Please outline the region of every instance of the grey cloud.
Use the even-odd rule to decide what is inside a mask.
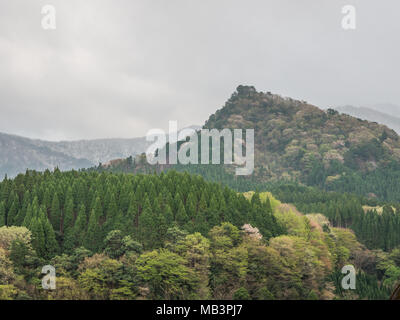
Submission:
[[[347,104],[366,105],[388,102],[400,104],[398,85],[400,47],[397,40],[400,29],[400,3],[396,0],[386,0],[381,3],[373,0],[352,0],[357,9],[358,27],[354,32],[341,30],[341,7],[349,2],[338,0],[253,0],[247,1],[229,0],[133,0],[89,0],[85,1],[37,0],[3,0],[0,4],[0,131],[51,140],[142,136],[151,128],[167,128],[169,120],[177,120],[182,127],[193,124],[201,124],[224,103],[238,84],[251,84],[262,90],[306,100],[322,107]],[[41,6],[52,3],[57,9],[57,31],[45,31],[40,28]]]

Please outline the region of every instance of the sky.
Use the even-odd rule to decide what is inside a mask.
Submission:
[[[69,140],[120,137],[127,138],[143,136],[152,128],[168,130],[168,120],[177,120],[180,127],[204,124],[210,115],[220,108],[240,84],[255,86],[257,90],[303,100],[323,108],[350,104],[358,106],[385,103],[400,105],[400,42],[400,1],[395,0],[115,0],[0,0],[0,132],[48,140]],[[42,6],[50,4],[56,9],[56,30],[42,29]],[[356,9],[356,30],[344,30],[341,23],[344,15],[341,8],[346,5],[353,5]]]

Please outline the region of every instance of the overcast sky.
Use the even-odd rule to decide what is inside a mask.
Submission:
[[[321,107],[350,104],[359,105],[382,103],[400,104],[400,42],[400,1],[394,0],[194,0],[0,0],[0,132],[10,133],[49,140],[144,136],[150,128],[168,128],[168,120],[177,120],[180,127],[195,124],[202,125],[209,115],[221,107],[239,84],[254,85],[259,91],[267,91],[307,101]],[[41,25],[41,7],[47,4],[53,4],[57,11],[57,29],[44,31]],[[346,31],[341,28],[342,8],[347,3],[357,8],[357,30]]]

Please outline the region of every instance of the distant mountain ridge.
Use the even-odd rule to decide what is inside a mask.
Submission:
[[[380,103],[378,104],[366,105],[365,107],[376,110],[377,111],[385,113],[392,116],[399,117],[400,115],[400,106],[390,103]]]
[[[6,174],[11,177],[23,172],[27,169],[42,171],[48,169],[53,170],[56,166],[61,170],[66,170],[88,168],[96,166],[100,163],[105,163],[117,158],[125,158],[138,155],[146,151],[153,142],[146,141],[146,137],[141,137],[129,139],[117,138],[89,140],[67,141],[54,142],[50,141],[31,139],[15,135],[0,133],[0,180]],[[197,129],[201,127],[193,125],[187,128]]]
[[[342,113],[344,113],[361,119],[379,123],[385,125],[394,130],[400,135],[400,113],[398,117],[390,114],[383,111],[378,111],[369,107],[342,106],[335,109]],[[396,110],[394,106],[393,107],[389,110]]]
[[[69,155],[75,158],[82,158],[86,159],[95,165],[123,156],[126,157],[144,152],[150,144],[144,137],[128,139],[116,138],[104,139],[86,140],[68,141],[52,142],[40,140],[32,140],[33,144],[40,147],[47,147],[55,151]]]
[[[33,140],[26,138],[8,134],[0,133],[0,171],[1,179],[5,175],[12,177],[28,169],[33,169],[41,171],[47,169],[53,169],[58,166],[61,170],[66,170],[87,167],[94,164],[86,159],[79,159],[58,151],[52,149],[44,144],[38,145]]]

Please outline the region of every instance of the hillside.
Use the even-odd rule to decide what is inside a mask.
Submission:
[[[269,93],[257,92],[255,88],[250,86],[239,86],[225,105],[206,121],[204,128],[255,129],[255,168],[253,176],[241,177],[235,176],[232,166],[210,165],[187,165],[151,166],[145,164],[145,159],[139,157],[134,161],[116,161],[117,165],[100,169],[118,172],[153,172],[173,168],[180,171],[199,174],[209,180],[223,183],[239,191],[257,190],[267,190],[267,183],[289,181],[318,187],[328,190],[354,193],[367,197],[377,198],[385,200],[400,201],[400,139],[396,132],[384,125],[356,118],[331,109],[325,111],[306,102],[283,97]]]
[[[28,169],[43,170],[58,167],[62,170],[69,170],[75,168],[80,168],[89,167],[94,164],[86,159],[80,159],[52,149],[45,145],[37,145],[33,140],[17,136],[0,133],[0,176],[2,179],[6,173],[9,177],[14,176]]]
[[[400,106],[390,103],[377,103],[379,104],[374,104],[366,106],[369,108],[377,111],[382,112],[391,116],[398,117],[400,113]]]
[[[63,172],[57,171],[44,173],[30,172],[0,183],[0,291],[2,299],[116,299],[120,300],[133,299],[258,299],[262,300],[281,299],[388,299],[393,282],[386,286],[378,285],[379,270],[398,270],[388,254],[370,251],[358,242],[352,230],[333,227],[326,218],[319,214],[302,215],[293,205],[280,203],[269,193],[247,193],[243,195],[214,183],[210,183],[197,176],[173,172],[159,175],[130,175],[103,173]],[[37,286],[40,267],[49,263],[57,269],[57,290],[47,291]],[[340,268],[346,264],[353,264],[358,272],[356,292],[343,292],[340,288]],[[376,269],[380,262],[385,269]]]
[[[96,166],[100,163],[106,163],[117,158],[125,158],[143,153],[149,146],[152,142],[146,141],[146,137],[141,137],[129,139],[122,139],[118,138],[52,142],[54,141],[36,140],[18,136],[0,133],[0,177],[2,178],[6,174],[11,177],[23,172],[27,169],[42,171],[48,169],[52,170],[57,166],[60,170],[81,169]],[[198,129],[198,126],[192,126],[188,128]]]
[[[133,156],[144,152],[150,144],[150,143],[146,141],[145,137],[138,137],[140,138],[124,139],[116,139],[118,138],[88,140],[66,141],[55,142],[39,140],[34,140],[33,143],[38,146],[44,146],[54,150],[76,158],[83,158],[89,160],[94,165],[106,162],[116,158]]]
[[[150,144],[144,137],[131,139],[106,139],[92,140],[66,141],[56,142],[40,140],[36,140],[18,136],[0,133],[0,175],[2,178],[6,174],[11,177],[23,172],[27,169],[37,170],[42,171],[48,169],[53,170],[56,166],[61,170],[65,170],[87,168],[94,166],[101,162],[106,162],[116,158],[133,156],[144,152]]]
[[[338,111],[361,119],[379,123],[385,125],[394,130],[399,134],[400,132],[400,118],[396,116],[388,114],[384,112],[375,110],[371,108],[363,107],[345,106],[334,108]],[[395,113],[398,115],[400,113]]]
[[[254,87],[244,86],[239,86],[223,108],[219,110],[206,121],[205,128],[255,128],[255,163],[258,176],[278,179],[285,178],[307,178],[317,163],[327,168],[337,165],[365,172],[374,170],[392,160],[400,161],[400,142],[399,137],[394,131],[383,125],[362,120],[330,110],[324,111],[303,101],[299,101],[274,95],[270,93],[257,92]]]

